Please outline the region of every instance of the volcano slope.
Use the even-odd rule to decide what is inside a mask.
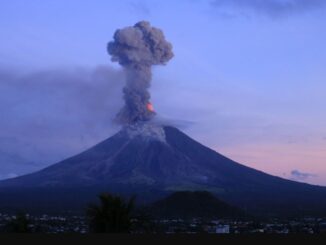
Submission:
[[[197,142],[176,128],[169,126],[163,126],[150,123],[145,123],[125,127],[116,134],[91,148],[77,155],[50,166],[34,173],[0,182],[0,209],[24,207],[38,209],[43,208],[64,210],[81,208],[102,191],[108,191],[125,195],[136,194],[139,202],[150,202],[163,197],[176,191],[209,191],[219,198],[248,212],[265,215],[326,215],[326,188],[292,181],[273,176],[237,163]]]

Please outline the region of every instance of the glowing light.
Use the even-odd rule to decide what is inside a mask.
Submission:
[[[149,102],[149,104],[148,102],[146,106],[148,111],[153,112],[154,112],[154,108],[152,104]]]

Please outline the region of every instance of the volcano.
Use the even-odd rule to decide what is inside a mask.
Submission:
[[[34,205],[41,199],[48,204],[59,199],[61,204],[70,200],[79,202],[86,201],[85,196],[96,196],[99,191],[108,190],[119,193],[130,194],[137,194],[140,200],[154,200],[177,191],[209,191],[223,200],[247,211],[266,214],[326,214],[326,188],[283,179],[242,165],[197,142],[173,126],[164,126],[153,123],[147,122],[122,127],[118,133],[89,149],[77,155],[50,166],[40,171],[30,174],[0,182],[0,206],[16,206],[28,201]],[[13,195],[18,192],[24,201],[17,201],[19,195]],[[65,197],[62,197],[61,193],[65,193]]]

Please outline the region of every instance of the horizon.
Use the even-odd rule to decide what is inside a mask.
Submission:
[[[326,103],[323,92],[326,88],[325,78],[326,51],[323,47],[326,40],[323,30],[326,22],[326,5],[323,1],[287,0],[282,1],[270,0],[265,2],[245,1],[203,0],[199,1],[183,0],[178,2],[166,1],[138,1],[134,0],[109,2],[98,0],[95,5],[92,1],[29,1],[14,0],[1,4],[0,26],[4,37],[0,50],[0,88],[3,94],[0,102],[2,114],[0,140],[1,179],[13,177],[38,170],[78,153],[111,136],[119,130],[119,126],[113,123],[113,119],[122,106],[122,92],[124,74],[120,66],[111,62],[106,50],[107,42],[112,41],[115,29],[132,25],[141,20],[148,20],[154,26],[163,30],[167,39],[172,43],[175,56],[167,65],[154,67],[151,90],[151,101],[157,113],[157,120],[168,121],[200,143],[244,165],[284,178],[307,183],[326,186],[325,148],[326,142],[326,114],[322,113]]]

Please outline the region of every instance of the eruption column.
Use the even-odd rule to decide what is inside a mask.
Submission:
[[[149,121],[155,114],[152,104],[150,102],[150,94],[148,91],[152,76],[151,67],[154,65],[164,65],[173,57],[172,46],[169,42],[166,41],[163,32],[159,29],[151,26],[149,22],[141,21],[132,26],[117,30],[114,35],[114,40],[108,43],[107,49],[112,58],[111,59],[123,66],[126,72],[126,85],[123,90],[125,104],[124,106],[117,115],[117,122],[124,124],[133,124],[139,121]]]

